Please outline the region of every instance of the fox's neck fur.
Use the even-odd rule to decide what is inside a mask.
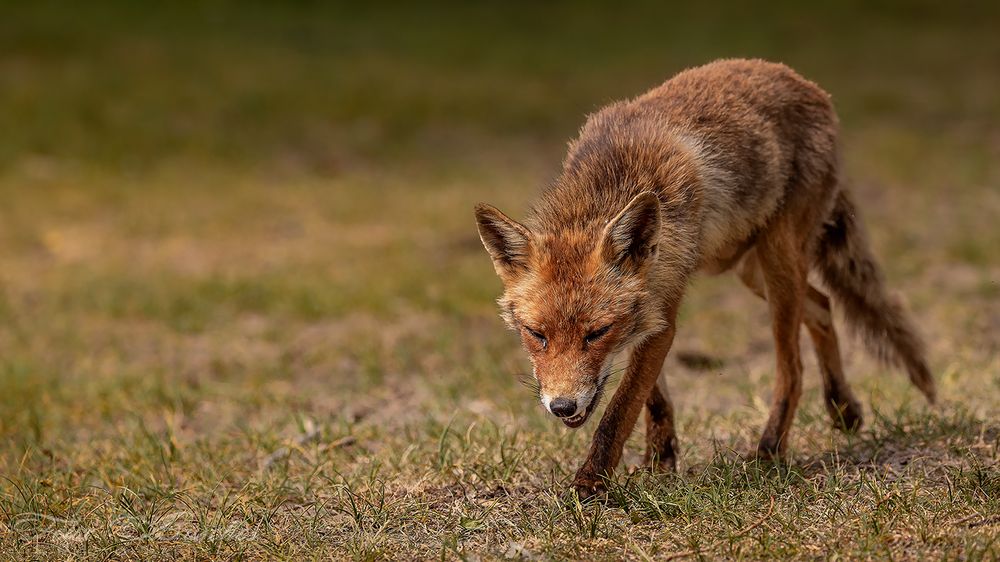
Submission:
[[[656,289],[650,293],[679,298],[687,279],[699,264],[699,247],[703,222],[702,187],[702,171],[705,165],[690,140],[663,119],[647,111],[640,111],[632,105],[622,103],[610,106],[592,116],[583,127],[579,136],[571,145],[559,176],[537,201],[526,223],[533,232],[551,239],[563,239],[572,244],[585,246],[578,249],[580,253],[590,250],[598,242],[605,227],[635,196],[645,191],[656,193],[661,203],[661,239],[670,243],[660,244],[656,263],[649,273],[649,280]]]

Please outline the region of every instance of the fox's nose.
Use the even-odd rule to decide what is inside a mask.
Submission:
[[[549,408],[552,414],[564,418],[574,415],[577,409],[577,404],[575,400],[563,397],[559,397],[552,400],[549,404]]]

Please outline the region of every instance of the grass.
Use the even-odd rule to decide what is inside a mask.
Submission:
[[[471,558],[571,559],[860,558],[990,560],[1000,556],[1000,345],[1000,168],[998,11],[986,3],[772,4],[767,15],[751,4],[580,8],[566,4],[368,8],[314,3],[96,3],[85,11],[69,4],[38,2],[6,7],[0,28],[0,217],[0,556],[11,559],[378,559]],[[847,168],[892,286],[905,295],[927,338],[943,404],[928,410],[900,373],[886,371],[845,341],[849,377],[867,407],[862,432],[848,437],[829,429],[812,360],[787,464],[775,468],[744,460],[766,416],[773,369],[766,308],[729,277],[698,279],[686,301],[675,350],[666,367],[678,412],[681,447],[678,476],[620,471],[606,502],[580,503],[565,492],[594,426],[570,432],[548,418],[516,378],[528,365],[493,310],[499,285],[474,230],[470,208],[485,199],[518,216],[557,168],[563,146],[587,112],[609,100],[634,94],[681,68],[722,56],[761,56],[785,60],[832,91],[842,115]],[[626,465],[640,459],[641,428],[626,450]]]

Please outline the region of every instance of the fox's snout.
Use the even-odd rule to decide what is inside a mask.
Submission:
[[[553,394],[542,392],[541,397],[542,404],[550,413],[559,418],[568,426],[575,427],[582,424],[588,418],[592,411],[598,391],[596,387],[574,393],[570,392],[565,393]]]
[[[577,401],[574,399],[562,397],[558,397],[549,401],[548,408],[550,412],[558,417],[569,417],[576,414],[577,410]]]

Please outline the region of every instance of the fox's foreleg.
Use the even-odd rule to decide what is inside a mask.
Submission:
[[[676,471],[676,453],[677,443],[674,422],[674,412],[672,403],[665,384],[660,385],[659,379],[651,389],[646,402],[646,449],[643,466],[666,471]]]
[[[656,388],[657,379],[674,337],[677,304],[669,306],[667,315],[668,327],[648,338],[635,348],[628,368],[619,387],[610,401],[594,435],[589,454],[574,478],[573,486],[581,496],[590,496],[604,487],[603,478],[610,477],[621,458],[624,444],[631,433],[644,406],[654,398],[651,394]],[[671,411],[670,433],[673,428]]]

